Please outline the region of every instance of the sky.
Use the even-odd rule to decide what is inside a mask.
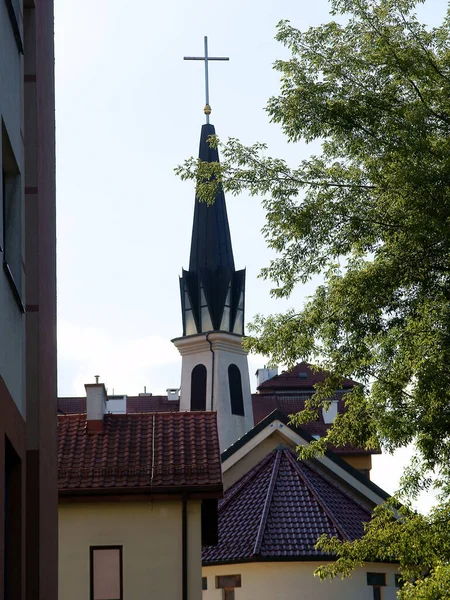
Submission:
[[[271,68],[275,59],[287,57],[286,51],[274,38],[278,20],[288,19],[301,30],[330,20],[328,0],[233,0],[208,2],[175,0],[164,2],[109,0],[55,0],[58,283],[58,392],[60,396],[85,395],[84,384],[94,381],[95,374],[106,384],[109,393],[135,395],[145,389],[158,395],[180,384],[181,360],[170,340],[182,334],[178,277],[188,264],[194,200],[193,184],[176,178],[174,167],[197,153],[204,106],[204,63],[183,61],[183,56],[203,55],[203,36],[208,35],[210,56],[229,56],[230,61],[210,63],[210,88],[211,120],[220,138],[237,137],[244,143],[267,142],[268,154],[284,158],[293,166],[312,153],[306,143],[288,144],[278,126],[270,123],[264,109],[268,99],[279,90],[279,75]],[[289,301],[270,298],[270,283],[258,278],[258,273],[273,257],[263,239],[264,212],[259,198],[227,197],[227,203],[236,268],[246,268],[246,321],[257,313],[268,314],[301,305],[314,290],[314,282],[297,288]],[[410,448],[392,457],[374,457],[373,479],[390,493],[394,491],[404,464],[411,458]],[[427,0],[418,13],[424,22],[434,25],[442,19],[447,4],[444,0]],[[253,390],[255,369],[264,365],[264,357],[248,357]],[[421,507],[426,509],[431,501],[423,499]]]

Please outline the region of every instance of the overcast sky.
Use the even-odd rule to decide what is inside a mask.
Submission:
[[[84,383],[91,382],[98,373],[110,393],[134,395],[146,389],[156,394],[179,385],[181,361],[170,340],[182,334],[178,279],[182,267],[188,266],[194,199],[193,184],[179,181],[172,170],[186,158],[197,153],[204,106],[204,63],[183,61],[183,55],[203,55],[203,36],[208,34],[210,55],[229,56],[231,61],[210,63],[210,87],[211,119],[220,138],[237,137],[245,143],[268,142],[270,154],[286,158],[293,165],[310,154],[312,149],[305,144],[288,145],[278,126],[269,123],[264,108],[269,97],[277,93],[280,77],[270,68],[275,59],[287,56],[285,49],[273,40],[279,19],[288,19],[301,30],[330,20],[328,0],[232,0],[222,1],[176,0],[161,2],[110,0],[55,0],[56,60],[58,248],[58,345],[59,395],[84,395]],[[271,257],[260,232],[265,218],[258,198],[227,198],[236,268],[247,268],[246,319],[250,321],[257,312],[266,314],[301,305],[314,288],[313,284],[298,288],[288,302],[270,299],[270,284],[256,278]],[[409,455],[406,450],[395,458],[375,458],[374,480],[392,493],[402,467]],[[427,0],[419,14],[426,23],[437,24],[447,8],[445,0]],[[254,386],[254,370],[263,364],[263,357],[249,357],[250,375]]]

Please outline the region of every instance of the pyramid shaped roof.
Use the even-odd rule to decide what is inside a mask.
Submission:
[[[354,540],[363,535],[363,523],[371,519],[371,507],[364,505],[342,488],[333,480],[317,469],[311,461],[300,461],[292,449],[281,446],[269,454],[250,471],[228,489],[219,504],[219,542],[217,546],[203,547],[203,565],[258,560],[303,560],[324,557],[323,552],[316,550],[315,545],[320,535],[336,536],[342,540]]]

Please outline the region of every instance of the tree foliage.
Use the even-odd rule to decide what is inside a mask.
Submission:
[[[331,0],[332,17],[344,18],[301,32],[286,21],[279,22],[277,39],[289,49],[291,58],[274,63],[282,81],[279,95],[270,99],[266,109],[271,120],[279,124],[290,142],[319,140],[322,152],[291,168],[284,160],[268,157],[264,143],[246,147],[234,138],[223,144],[217,139],[210,140],[221,147],[222,163],[206,164],[190,158],[177,170],[182,177],[196,179],[201,199],[211,202],[218,184],[236,195],[243,191],[262,196],[266,214],[264,237],[277,256],[261,274],[274,282],[273,296],[288,297],[295,286],[320,273],[324,281],[304,306],[281,314],[255,317],[247,343],[249,349],[271,356],[274,362],[290,365],[305,358],[333,373],[295,420],[301,422],[311,420],[342,377],[352,377],[363,384],[347,395],[347,413],[339,415],[327,437],[317,441],[311,451],[323,450],[326,444],[350,443],[370,449],[379,443],[387,452],[414,443],[417,455],[403,482],[403,498],[410,498],[429,485],[433,473],[445,498],[450,480],[450,11],[440,27],[429,28],[419,22],[414,13],[417,0]],[[450,532],[447,524],[439,534],[439,527],[448,517],[448,506],[443,502],[427,518],[407,511],[398,522],[388,508],[379,510],[362,540],[349,545],[323,539],[320,544],[342,557],[322,575],[348,574],[348,569],[366,556],[396,555],[407,578],[413,577],[415,582],[402,588],[402,598],[450,598]],[[416,554],[412,545],[416,534],[421,541]]]

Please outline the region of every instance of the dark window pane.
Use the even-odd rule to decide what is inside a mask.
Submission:
[[[191,376],[191,410],[206,410],[206,394],[207,372],[206,367],[202,364],[198,364],[193,370]]]
[[[230,394],[231,410],[232,414],[244,416],[244,410],[243,397],[241,375],[238,367],[234,363],[228,367],[229,389]]]
[[[202,590],[207,590],[207,577],[202,577]]]
[[[386,584],[386,577],[385,573],[367,573],[367,585],[378,586],[385,586]]]
[[[373,590],[373,596],[374,600],[382,600],[382,596],[381,587],[374,587]]]

